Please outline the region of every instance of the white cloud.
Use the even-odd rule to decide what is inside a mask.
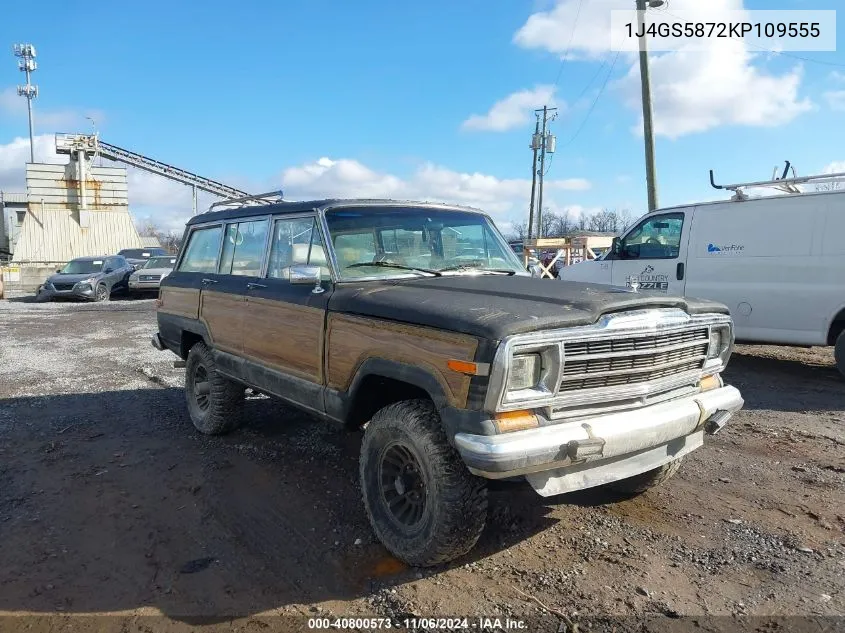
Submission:
[[[532,121],[533,110],[545,105],[554,106],[554,99],[555,87],[551,85],[539,85],[534,88],[513,93],[495,103],[485,115],[473,114],[462,123],[462,128],[468,130],[505,131],[520,127]]]
[[[833,161],[824,168],[822,172],[824,174],[841,173],[845,172],[845,161]]]
[[[839,90],[835,91],[828,91],[822,94],[827,102],[830,109],[836,111],[845,111],[845,90]]]
[[[331,197],[372,197],[446,202],[478,207],[503,220],[521,215],[527,209],[531,183],[529,179],[503,179],[480,173],[462,173],[429,163],[421,166],[407,178],[373,170],[355,160],[322,158],[315,162],[287,169],[282,172],[282,186],[288,199],[301,199]],[[545,181],[545,197],[552,203],[555,195],[565,191],[582,191],[590,188],[590,182],[582,178],[550,179]]]
[[[845,73],[840,72],[835,70],[830,72],[829,77],[830,80],[839,83],[845,83]]]
[[[803,73],[800,65],[781,74],[770,73],[753,63],[762,57],[750,53],[742,42],[735,40],[714,40],[712,47],[702,51],[680,51],[650,55],[655,134],[673,138],[726,125],[771,127],[785,124],[813,107],[810,100],[798,95]],[[573,37],[573,25],[580,0],[559,0],[553,9],[532,14],[514,36],[515,43],[526,48],[539,48],[561,55],[572,36],[572,51],[577,56],[596,59],[607,55],[610,48],[610,10],[631,8],[631,0],[594,0],[583,4]],[[618,58],[629,67],[627,73],[609,86],[637,116],[640,121],[633,129],[641,134],[641,106],[639,70],[636,55],[624,53]],[[719,13],[744,9],[742,0],[712,0],[704,5],[698,0],[672,0],[670,11],[701,11],[708,22],[719,22]]]
[[[314,162],[284,169],[279,177],[259,183],[247,183],[230,178],[224,180],[246,191],[264,191],[283,188],[286,199],[316,199],[328,197],[369,197],[439,201],[474,206],[489,212],[504,229],[511,222],[521,222],[527,210],[531,184],[530,179],[514,178],[499,178],[487,174],[458,172],[429,163],[423,164],[407,177],[376,171],[355,160],[322,158]],[[130,210],[139,224],[151,219],[161,230],[181,232],[192,211],[191,188],[140,170],[127,168]],[[25,192],[25,162],[29,160],[29,139],[17,138],[6,144],[0,144],[0,191]],[[592,184],[584,178],[546,179],[544,205],[555,209],[575,192],[586,191]],[[60,164],[67,162],[68,157],[55,155],[53,135],[42,135],[35,138],[37,159]],[[198,209],[203,212],[216,197],[199,193]],[[104,160],[105,165],[117,164]]]

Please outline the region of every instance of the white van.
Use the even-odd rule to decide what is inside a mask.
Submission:
[[[795,193],[747,199],[741,188],[761,183],[718,187],[736,190],[735,199],[654,210],[636,222],[602,258],[563,268],[562,280],[604,283],[675,295],[684,295],[715,300],[726,304],[732,313],[737,341],[804,346],[835,345],[837,367],[845,374],[845,196],[845,191],[802,193],[793,186]],[[823,176],[789,180],[804,182]]]

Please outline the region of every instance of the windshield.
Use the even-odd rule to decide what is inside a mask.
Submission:
[[[352,207],[327,210],[326,218],[338,265],[338,274],[343,281],[364,277],[430,276],[443,270],[445,274],[460,274],[467,272],[494,274],[527,274],[518,259],[489,219],[483,215],[466,211],[407,207]]]
[[[143,267],[149,269],[160,268],[173,268],[175,264],[176,259],[173,257],[153,257],[146,262]]]
[[[60,274],[84,274],[97,273],[102,271],[104,260],[92,260],[87,259],[83,260],[73,260],[69,262],[61,269]]]

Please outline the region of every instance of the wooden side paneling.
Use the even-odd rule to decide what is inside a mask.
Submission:
[[[201,295],[200,302],[200,318],[208,330],[212,343],[221,350],[233,353],[240,353],[242,349],[242,330],[244,301],[242,296],[244,295],[204,290]]]
[[[165,313],[192,319],[197,319],[199,307],[200,290],[191,288],[167,287],[161,287],[160,293],[160,297],[162,304],[158,311]]]
[[[440,383],[451,405],[457,407],[465,407],[471,378],[449,369],[446,364],[450,359],[473,361],[477,346],[477,339],[467,335],[444,332],[435,329],[396,323],[375,319],[334,314],[329,314],[326,336],[327,380],[328,387],[346,391],[359,366],[367,359],[373,357],[386,359],[426,368]]]
[[[249,325],[244,328],[244,355],[274,369],[322,384],[322,353],[324,322],[324,310],[277,300],[249,297],[246,302],[245,323]]]

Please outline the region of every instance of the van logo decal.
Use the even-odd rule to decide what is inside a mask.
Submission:
[[[720,254],[739,253],[744,251],[744,245],[740,244],[723,244],[719,245],[708,242],[707,249],[708,254]]]
[[[655,268],[651,265],[647,265],[640,274],[628,277],[626,281],[626,287],[633,289],[635,291],[639,288],[645,290],[651,290],[666,294],[668,293],[669,285],[669,278],[668,274],[655,273]]]

